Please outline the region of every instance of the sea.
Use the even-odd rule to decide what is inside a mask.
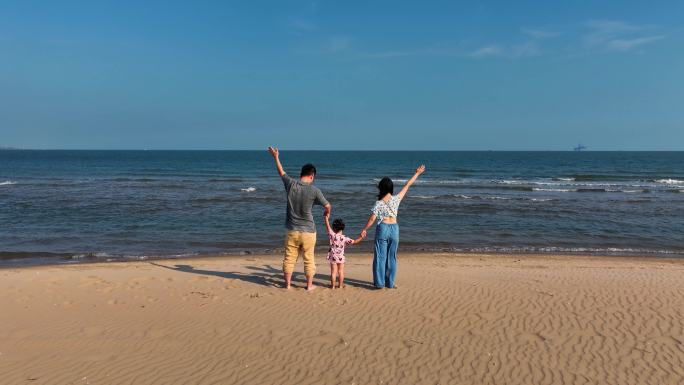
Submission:
[[[684,152],[597,152],[593,151],[537,152],[466,151],[460,152],[376,151],[281,151],[281,159],[289,175],[298,176],[301,165],[311,162],[319,169],[315,182],[333,206],[333,217],[346,221],[346,235],[356,236],[366,221],[377,195],[376,183],[384,176],[392,177],[397,192],[421,163],[428,168],[400,205],[400,251],[585,254],[683,257],[684,253]],[[268,151],[138,151],[0,150],[0,265],[136,260],[214,255],[239,255],[281,252],[285,228],[286,194]],[[314,207],[321,253],[327,246],[321,208]],[[350,251],[372,252],[372,230],[368,238]]]

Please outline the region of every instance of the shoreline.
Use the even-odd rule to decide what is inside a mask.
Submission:
[[[89,254],[55,253],[49,256],[45,256],[51,253],[37,253],[25,252],[4,254],[20,254],[20,258],[4,257],[0,254],[0,269],[47,266],[58,266],[144,262],[155,261],[172,261],[252,257],[282,257],[284,249],[270,249],[260,250],[242,250],[233,252],[192,254],[164,255],[118,256],[101,253]],[[414,249],[408,248],[405,250],[399,249],[399,257],[406,253],[415,256],[425,255],[423,256],[443,255],[457,257],[478,257],[482,256],[493,257],[502,257],[513,256],[517,257],[564,258],[572,259],[585,257],[594,258],[659,260],[684,260],[684,252],[651,253],[637,252],[630,253],[618,252],[586,252],[582,251],[574,252],[524,251],[455,251],[440,249]],[[316,246],[316,258],[324,262],[328,247]],[[351,248],[346,254],[352,256],[361,256],[368,255],[372,256],[372,252]]]

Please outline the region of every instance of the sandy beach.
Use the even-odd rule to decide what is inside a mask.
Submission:
[[[397,290],[370,290],[370,255],[350,255],[347,267],[347,288],[333,291],[324,286],[330,275],[323,258],[318,255],[317,291],[305,292],[299,262],[293,290],[283,291],[279,256],[254,256],[0,269],[0,383],[5,384],[383,384],[684,384],[684,261],[672,259],[496,255],[401,254]]]

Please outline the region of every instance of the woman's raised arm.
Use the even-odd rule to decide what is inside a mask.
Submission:
[[[402,189],[399,193],[398,196],[400,200],[403,199],[403,198],[409,189],[417,179],[425,170],[425,166],[421,164],[416,170],[415,174],[410,178]]]

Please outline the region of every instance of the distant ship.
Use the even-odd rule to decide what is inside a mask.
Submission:
[[[574,149],[574,151],[581,151],[586,150],[586,146],[582,145],[583,144],[578,144]]]

